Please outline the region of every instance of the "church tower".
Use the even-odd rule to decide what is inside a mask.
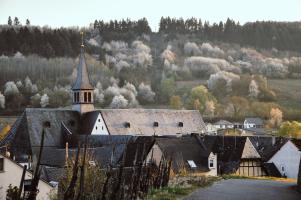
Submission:
[[[93,97],[93,91],[94,89],[89,80],[89,76],[86,63],[84,54],[83,33],[81,33],[82,37],[82,41],[79,59],[79,63],[77,69],[77,77],[72,88],[72,110],[76,110],[82,114],[86,112],[89,112],[94,110]]]

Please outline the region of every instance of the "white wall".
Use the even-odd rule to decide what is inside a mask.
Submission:
[[[301,154],[301,153],[295,145],[290,141],[289,141],[284,145],[283,145],[281,149],[268,161],[268,163],[272,163],[273,162],[281,174],[284,175],[284,174],[289,178],[293,178],[297,179],[298,175],[299,165]],[[283,166],[284,170],[283,172],[282,168]]]
[[[249,128],[256,127],[256,124],[254,123],[244,123],[244,128]]]
[[[215,154],[212,152],[211,152],[208,158],[208,168],[211,170],[205,174],[207,175],[210,176],[217,176],[217,154]],[[209,164],[209,160],[212,159],[214,160],[214,167],[210,168]]]
[[[207,125],[206,123],[206,129],[208,134],[216,135],[217,133],[217,128],[213,125],[208,123]]]
[[[95,123],[92,130],[91,135],[109,135],[109,133],[106,126],[104,121],[101,115],[102,114],[99,114]]]
[[[6,194],[6,190],[7,190],[9,185],[12,184],[12,186],[16,186],[19,187],[19,186],[23,171],[23,168],[9,159],[8,159],[4,157],[4,170],[3,172],[0,172],[0,200],[5,199]],[[49,198],[49,194],[56,191],[55,190],[55,189],[46,183],[42,181],[39,181],[39,185],[38,188],[40,192],[38,194],[37,199],[40,200],[48,200]],[[28,172],[27,171],[25,178],[26,179],[30,179],[32,178],[32,174]],[[3,157],[3,156],[0,155],[0,157]]]

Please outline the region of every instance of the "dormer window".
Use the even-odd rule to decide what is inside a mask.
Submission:
[[[158,122],[154,122],[153,125],[154,127],[158,127],[159,125],[159,123]]]
[[[179,127],[183,127],[184,123],[183,125],[183,122],[179,122],[178,125]]]
[[[50,125],[50,121],[47,121],[43,122],[43,127],[46,128],[50,128],[51,124]]]
[[[191,169],[193,169],[197,168],[197,166],[193,160],[187,160],[188,163]]]
[[[124,125],[125,128],[130,128],[130,123],[129,122],[125,122]]]

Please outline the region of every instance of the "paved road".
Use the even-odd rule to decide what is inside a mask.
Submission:
[[[223,180],[214,184],[210,187],[200,189],[191,194],[186,200],[301,200],[301,194],[291,188],[291,187],[295,185],[294,183],[290,183],[274,181],[259,180],[241,179],[230,179],[228,180]]]

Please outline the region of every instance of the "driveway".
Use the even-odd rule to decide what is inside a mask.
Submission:
[[[301,200],[301,194],[291,188],[297,184],[291,183],[275,181],[260,180],[242,179],[229,179],[227,180],[223,180],[215,183],[210,187],[200,189],[191,194],[186,200]]]

